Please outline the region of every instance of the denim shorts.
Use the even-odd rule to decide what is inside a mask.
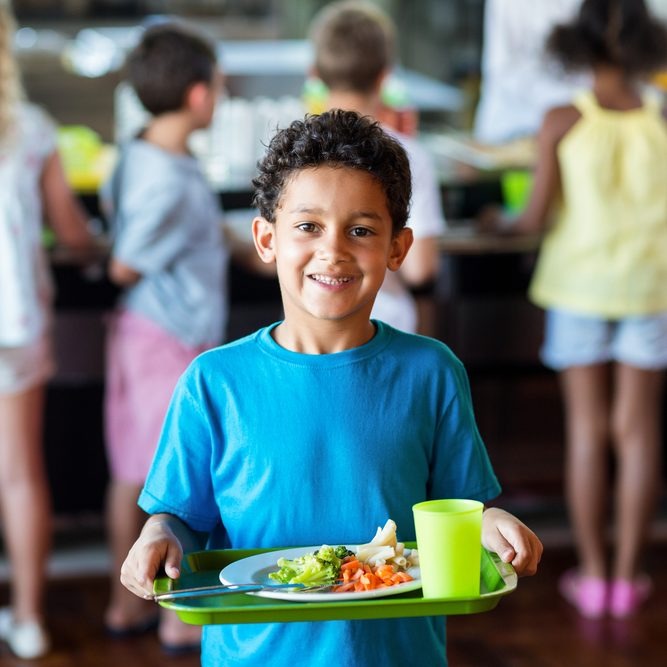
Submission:
[[[609,320],[601,317],[584,315],[562,310],[547,310],[545,318],[545,335],[540,354],[543,364],[554,370],[562,370],[574,366],[583,366],[611,362],[617,362],[647,370],[661,370],[667,368],[667,311],[643,316],[633,316],[615,320]]]

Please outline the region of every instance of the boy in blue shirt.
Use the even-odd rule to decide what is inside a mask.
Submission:
[[[253,220],[253,237],[261,260],[276,264],[286,318],[247,337],[201,355],[183,375],[174,394],[154,462],[139,502],[151,516],[122,567],[121,581],[140,597],[151,597],[154,578],[162,567],[171,578],[178,577],[183,552],[202,547],[231,548],[363,543],[374,528],[392,517],[403,540],[415,539],[411,505],[428,498],[463,497],[489,501],[501,491],[475,424],[466,372],[451,351],[440,341],[401,332],[369,316],[387,269],[397,271],[410,246],[413,234],[405,227],[410,197],[410,168],[404,149],[368,118],[338,110],[296,121],[273,138],[254,182],[259,216]],[[446,665],[444,618],[408,618],[388,620],[205,626],[202,644],[202,665],[347,665]],[[512,515],[493,507],[483,514],[483,543],[523,574],[534,574],[543,548],[535,535]]]

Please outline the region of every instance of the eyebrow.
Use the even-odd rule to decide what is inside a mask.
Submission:
[[[288,212],[291,214],[311,214],[315,215],[324,213],[323,209],[306,205],[298,206]],[[374,211],[359,210],[352,212],[350,218],[353,219],[363,218],[377,220],[382,220],[382,216]]]

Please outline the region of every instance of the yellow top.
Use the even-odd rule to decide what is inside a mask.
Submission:
[[[574,104],[583,115],[560,142],[558,152],[562,190],[562,205],[554,224],[545,237],[530,288],[530,298],[544,308],[561,308],[612,319],[632,315],[667,311],[667,125],[662,117],[657,99],[645,98],[643,107],[628,112],[601,109],[591,91],[576,97]]]

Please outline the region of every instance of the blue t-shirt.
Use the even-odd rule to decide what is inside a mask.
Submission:
[[[228,252],[222,231],[222,211],[194,156],[171,153],[141,139],[135,139],[124,145],[118,165],[111,179],[103,188],[102,196],[111,211],[113,238],[113,256],[142,274],[142,279],[125,291],[123,305],[149,319],[190,346],[215,345],[222,343],[228,312],[227,281]]]
[[[243,548],[366,543],[389,517],[397,523],[400,541],[415,539],[411,505],[429,498],[458,497],[487,501],[501,492],[474,420],[468,381],[463,366],[444,343],[399,331],[377,320],[377,333],[366,345],[334,354],[310,355],[282,349],[271,336],[273,326],[199,356],[179,380],[166,420],[156,456],[139,503],[149,513],[167,512],[179,517],[193,529],[211,533],[210,548]],[[286,667],[296,665],[363,667],[446,664],[444,618],[415,618],[388,620],[206,626],[201,652],[203,667],[226,665]]]

